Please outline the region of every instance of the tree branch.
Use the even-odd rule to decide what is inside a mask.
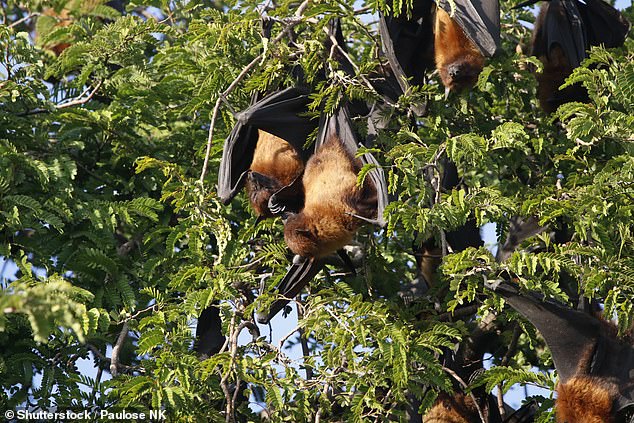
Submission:
[[[499,248],[496,255],[496,261],[503,262],[510,257],[523,241],[542,232],[547,229],[547,226],[540,226],[537,218],[533,216],[526,218],[516,216],[511,219],[509,226],[509,230],[506,241]]]
[[[121,348],[128,334],[129,324],[126,320],[123,324],[122,329],[113,348],[110,366],[110,371],[113,377],[116,377],[118,373],[119,359]]]

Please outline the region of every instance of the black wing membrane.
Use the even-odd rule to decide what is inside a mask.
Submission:
[[[568,59],[572,68],[578,67],[587,56],[587,51],[590,46],[597,46],[601,44],[608,48],[612,48],[622,45],[629,30],[630,24],[619,11],[609,4],[601,0],[588,0],[584,3],[577,0],[549,0],[542,34],[538,34],[532,55],[539,57],[544,55],[548,57],[553,46],[559,45]],[[516,7],[521,7],[535,3],[536,0],[522,3]]]
[[[408,81],[415,85],[422,84],[426,72],[434,67],[433,44],[434,44],[433,27],[432,0],[423,0],[415,2],[409,17],[403,8],[398,16],[392,16],[380,15],[379,30],[384,52],[403,92],[408,92],[410,87]]]
[[[266,324],[280,311],[288,304],[290,300],[298,295],[301,291],[317,274],[325,266],[325,260],[314,258],[307,258],[297,263],[293,263],[275,290],[277,294],[286,297],[274,301],[271,305],[268,310],[259,312],[256,317],[258,322],[262,324]]]
[[[218,178],[218,197],[227,205],[243,187],[247,173],[251,164],[258,139],[258,128],[279,137],[290,143],[306,160],[310,153],[304,146],[309,135],[317,127],[317,123],[312,121],[303,114],[307,112],[307,106],[311,101],[308,96],[308,90],[298,87],[290,87],[266,96],[235,116],[237,121],[232,131],[224,143]]]
[[[576,0],[552,0],[548,2],[542,32],[540,42],[536,42],[532,55],[539,57],[544,55],[550,59],[550,53],[554,47],[558,45],[562,50],[572,68],[577,68],[586,56],[586,50],[589,45],[586,35],[585,26],[578,8]]]
[[[498,0],[438,0],[438,6],[444,10],[458,23],[465,33],[465,34],[478,48],[484,56],[491,57],[494,55],[500,42],[500,9]]]
[[[504,423],[533,423],[537,412],[539,407],[536,401],[530,401],[521,407],[504,420]]]
[[[533,294],[520,294],[517,288],[507,283],[501,283],[496,286],[490,286],[493,290],[507,301],[511,307],[528,319],[541,333],[551,351],[554,363],[560,378],[564,383],[572,377],[578,375],[601,377],[616,381],[619,386],[622,397],[618,402],[623,406],[631,405],[634,400],[634,346],[616,339],[597,318],[552,301],[542,301]],[[589,362],[584,354],[591,350],[592,356]]]
[[[222,324],[219,313],[218,303],[216,302],[203,310],[197,321],[196,332],[195,350],[201,355],[209,357],[219,352],[226,339],[222,332]]]
[[[607,48],[611,48],[621,46],[624,42],[630,28],[630,23],[619,11],[609,4],[601,0],[586,0],[585,3],[578,2],[578,8],[586,28],[586,33],[589,44],[595,46],[602,44]]]

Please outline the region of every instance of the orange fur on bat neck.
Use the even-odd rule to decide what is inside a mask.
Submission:
[[[423,418],[423,423],[470,423],[480,421],[478,411],[472,398],[459,392],[450,396],[446,394],[441,394],[432,407]]]

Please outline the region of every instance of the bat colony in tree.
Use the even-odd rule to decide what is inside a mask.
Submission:
[[[279,299],[257,317],[260,322],[266,323],[287,304],[324,267],[326,257],[336,252],[348,263],[343,247],[352,241],[358,228],[365,223],[382,225],[383,210],[387,202],[386,182],[380,167],[373,168],[359,185],[357,176],[364,163],[378,164],[371,154],[356,158],[359,137],[350,121],[351,108],[344,104],[331,115],[323,115],[318,123],[306,117],[309,90],[298,79],[297,86],[254,98],[250,107],[236,116],[237,124],[225,142],[218,181],[218,195],[227,204],[245,186],[252,207],[258,218],[282,217],[284,224],[284,238],[290,250],[296,255],[286,275],[276,287]],[[634,349],[630,341],[618,340],[608,325],[593,316],[519,292],[508,284],[491,287],[541,332],[551,351],[560,378],[556,408],[557,421],[564,423],[629,422],[634,409]],[[381,15],[379,28],[385,57],[391,66],[385,80],[394,80],[400,94],[408,92],[412,85],[423,85],[429,72],[436,68],[446,90],[459,92],[474,86],[487,58],[495,54],[500,36],[499,5],[496,0],[471,1],[467,0],[415,0],[411,14]],[[608,47],[622,45],[630,25],[617,10],[600,0],[553,0],[543,3],[534,30],[532,53],[544,63],[544,71],[538,75],[538,97],[543,110],[548,114],[565,102],[583,100],[586,96],[580,86],[559,90],[566,77],[580,64],[590,46],[603,43]],[[457,393],[451,396],[443,393],[423,418],[423,422],[532,422],[536,404],[528,404],[503,420],[491,396],[484,392],[465,392],[463,386],[456,386]],[[441,257],[437,241],[428,240],[416,247],[418,264],[428,284],[432,284]],[[198,351],[207,354],[215,352],[222,338],[219,315],[207,312],[198,323],[215,325],[215,330],[199,329]],[[471,221],[461,230],[446,234],[451,251],[482,245],[477,226]],[[479,364],[462,376],[467,381],[480,368],[490,337],[481,335],[466,355]],[[457,169],[447,161],[442,180],[442,189],[451,189],[459,184]],[[460,375],[467,361],[453,357],[445,365]],[[395,95],[384,91],[385,85],[378,84],[373,88],[386,97]],[[306,142],[315,129],[318,134],[313,146]],[[348,62],[339,56],[342,70],[350,68]],[[330,33],[340,39],[339,28]],[[338,39],[340,49],[346,48],[343,41]],[[204,334],[213,334],[211,342]]]

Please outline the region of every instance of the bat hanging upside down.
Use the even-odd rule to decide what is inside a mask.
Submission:
[[[269,208],[269,200],[272,195],[284,187],[291,185],[302,173],[304,169],[304,162],[295,148],[283,139],[259,129],[257,143],[246,182],[246,188],[250,202],[257,215],[262,218],[274,217]],[[295,193],[299,198],[302,193]]]
[[[474,85],[477,81],[479,75],[483,69],[485,61],[484,56],[477,47],[466,35],[463,29],[450,16],[443,8],[437,7],[434,27],[434,49],[435,63],[443,84],[447,90],[459,92]]]
[[[502,283],[491,288],[506,300],[508,304],[525,317],[539,330],[550,349],[559,378],[557,389],[558,396],[555,406],[557,423],[630,423],[634,420],[634,345],[630,339],[617,339],[616,328],[610,323],[551,301],[541,301],[532,294],[520,294],[517,288],[507,283]]]
[[[305,171],[302,179],[305,199],[304,208],[298,213],[289,215],[285,223],[284,235],[286,243],[293,253],[303,257],[321,258],[335,252],[351,242],[356,231],[365,219],[375,219],[377,212],[377,197],[376,188],[367,180],[360,188],[357,184],[357,174],[361,167],[360,161],[344,148],[338,136],[331,136],[307,162]]]

